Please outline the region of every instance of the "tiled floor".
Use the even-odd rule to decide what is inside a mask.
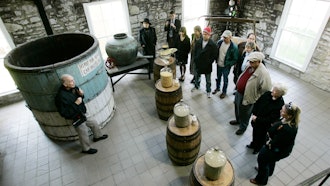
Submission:
[[[128,75],[115,86],[116,91],[113,95],[117,106],[114,117],[102,130],[109,135],[109,139],[92,144],[100,151],[94,155],[87,155],[80,153],[80,147],[78,142],[59,142],[50,140],[41,130],[29,109],[21,102],[0,108],[0,147],[2,168],[0,185],[6,186],[25,185],[83,186],[87,185],[156,186],[161,186],[165,185],[180,186],[188,185],[188,177],[193,165],[185,166],[173,166],[168,157],[165,138],[167,122],[159,119],[156,111],[154,82],[141,75]],[[295,185],[321,171],[330,167],[330,114],[330,93],[323,91],[279,70],[274,69],[271,65],[267,65],[273,81],[286,83],[290,89],[285,97],[286,102],[292,101],[302,108],[301,122],[295,146],[291,156],[277,163],[275,174],[270,178],[268,186]],[[251,126],[241,137],[234,134],[237,128],[228,124],[229,120],[234,119],[233,90],[232,76],[230,79],[229,96],[222,100],[217,96],[213,96],[208,100],[205,91],[204,77],[202,75],[202,91],[191,93],[192,84],[189,83],[191,75],[186,74],[186,81],[182,84],[184,99],[198,117],[202,128],[202,139],[200,155],[205,153],[211,147],[218,146],[224,151],[233,165],[235,172],[235,185],[251,185],[248,179],[255,176],[256,155],[244,146],[251,141]],[[215,70],[213,71],[213,89],[214,85]],[[329,179],[325,185],[330,185]]]

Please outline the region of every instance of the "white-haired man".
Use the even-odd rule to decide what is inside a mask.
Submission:
[[[83,100],[84,96],[83,90],[77,87],[74,80],[73,76],[67,74],[61,75],[62,86],[60,87],[55,99],[55,103],[59,113],[63,117],[67,119],[72,120],[72,123],[79,137],[79,140],[82,146],[82,153],[91,154],[96,154],[97,150],[90,147],[90,143],[88,131],[88,126],[92,131],[94,136],[93,140],[94,142],[105,139],[109,136],[107,134],[103,135],[96,121],[86,117],[86,112],[87,110]]]

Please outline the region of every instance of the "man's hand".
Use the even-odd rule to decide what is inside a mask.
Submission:
[[[80,105],[82,102],[82,97],[78,97],[75,102],[75,104]]]
[[[254,123],[255,122],[257,118],[257,116],[253,115],[252,114],[251,119]]]
[[[176,28],[176,26],[172,23],[171,24],[171,28],[172,26],[175,30]]]

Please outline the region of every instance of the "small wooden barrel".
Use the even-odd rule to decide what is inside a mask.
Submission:
[[[176,67],[175,58],[171,57],[167,60],[159,58],[158,56],[154,61],[153,68],[154,80],[155,84],[160,78],[160,70],[166,66],[164,62],[164,60],[169,62],[168,66],[172,71],[174,80],[176,77]]]
[[[230,186],[234,185],[234,178],[235,178],[234,174],[234,170],[229,160],[227,160],[227,161],[221,172],[220,177],[216,180],[213,181],[206,178],[204,172],[204,168],[205,158],[204,160],[205,155],[203,155],[198,158],[193,166],[190,174],[189,181],[191,186]]]
[[[182,89],[179,83],[178,86],[173,85],[172,87],[166,88],[162,87],[161,81],[159,80],[158,80],[155,85],[156,89],[155,96],[157,111],[159,118],[163,120],[168,120],[168,119],[173,113],[173,109],[175,104],[179,102],[182,98]]]
[[[172,162],[177,165],[188,165],[193,163],[197,157],[200,149],[201,139],[201,128],[199,122],[195,122],[192,126],[192,124],[184,128],[180,128],[175,125],[174,117],[172,116],[168,121],[166,140],[167,145],[168,155]]]

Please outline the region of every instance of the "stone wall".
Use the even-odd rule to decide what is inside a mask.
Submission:
[[[93,0],[69,0],[71,1],[65,0],[42,0],[43,5],[53,32],[55,34],[59,34],[67,32],[78,32],[89,33],[89,31],[83,7],[83,3],[93,2]]]
[[[145,18],[149,18],[152,25],[156,30],[157,37],[158,39],[157,44],[157,48],[161,48],[162,44],[166,43],[166,32],[164,32],[164,25],[166,21],[169,17],[169,13],[172,9],[175,11],[178,19],[182,20],[182,0],[159,1],[155,0],[128,0],[128,6],[130,18],[131,27],[132,31],[132,36],[137,39],[139,31],[142,27],[141,21]]]
[[[306,81],[324,90],[330,91],[330,64],[329,54],[330,32],[330,24],[329,21],[323,33],[310,63],[305,72],[301,72],[275,60],[268,57],[270,52],[281,17],[284,6],[285,0],[266,0],[262,1],[250,0],[241,0],[240,2],[244,5],[240,17],[260,20],[256,27],[257,43],[273,65]],[[18,45],[36,39],[47,36],[43,23],[36,6],[32,0],[0,0],[0,16],[15,44]],[[138,31],[141,27],[140,21],[147,17],[149,18],[152,24],[156,29],[158,40],[158,49],[166,40],[166,36],[163,28],[165,21],[168,17],[169,11],[176,10],[179,19],[182,19],[182,0],[157,1],[155,0],[127,0],[129,15],[133,37],[138,38]],[[63,0],[42,0],[45,11],[54,34],[58,34],[66,32],[80,32],[89,33],[88,27],[82,4],[102,0],[73,0],[69,1]],[[210,6],[209,15],[224,15],[225,10],[228,6],[228,1],[210,0]],[[224,29],[231,28],[225,23],[221,23],[213,21],[209,23],[213,30],[214,34],[214,40],[218,39]],[[233,27],[237,30],[236,35],[244,37],[253,30],[252,24],[246,24],[228,25]]]
[[[222,1],[214,0],[210,0],[210,6],[209,15],[214,16],[219,16],[223,17],[224,16],[228,16],[228,14],[226,14],[226,10],[228,7],[228,1]],[[215,42],[219,40],[221,35],[223,31],[227,29],[230,23],[222,22],[212,20],[207,22],[212,29],[212,33],[213,32],[212,38]]]
[[[251,19],[259,20],[260,22],[256,25],[256,29],[257,43],[258,45],[266,55],[270,54],[278,26],[280,22],[281,16],[284,6],[285,0],[279,0],[275,1],[273,0],[257,1],[251,0],[247,0],[243,10],[243,17]],[[241,36],[246,37],[247,34],[253,32],[253,23],[248,23],[246,24],[240,24],[240,32]]]
[[[39,38],[43,37],[47,35],[41,19],[37,8],[33,1],[29,0],[23,1],[25,0],[0,0],[0,15],[3,22],[15,45],[17,45]]]
[[[16,46],[32,40],[47,36],[45,29],[37,8],[33,1],[7,0],[2,0],[0,3],[0,16],[13,40]],[[175,10],[179,19],[182,19],[182,0],[159,1],[153,0],[127,0],[129,16],[132,32],[132,36],[137,39],[139,30],[142,26],[140,22],[146,17],[150,19],[153,27],[155,27],[158,39],[159,48],[162,43],[166,42],[166,36],[164,30],[164,24],[171,10]],[[99,0],[73,0],[69,1],[65,0],[42,0],[43,5],[51,28],[54,34],[59,34],[67,32],[78,32],[89,33],[89,31],[83,7],[83,3],[96,2]]]

